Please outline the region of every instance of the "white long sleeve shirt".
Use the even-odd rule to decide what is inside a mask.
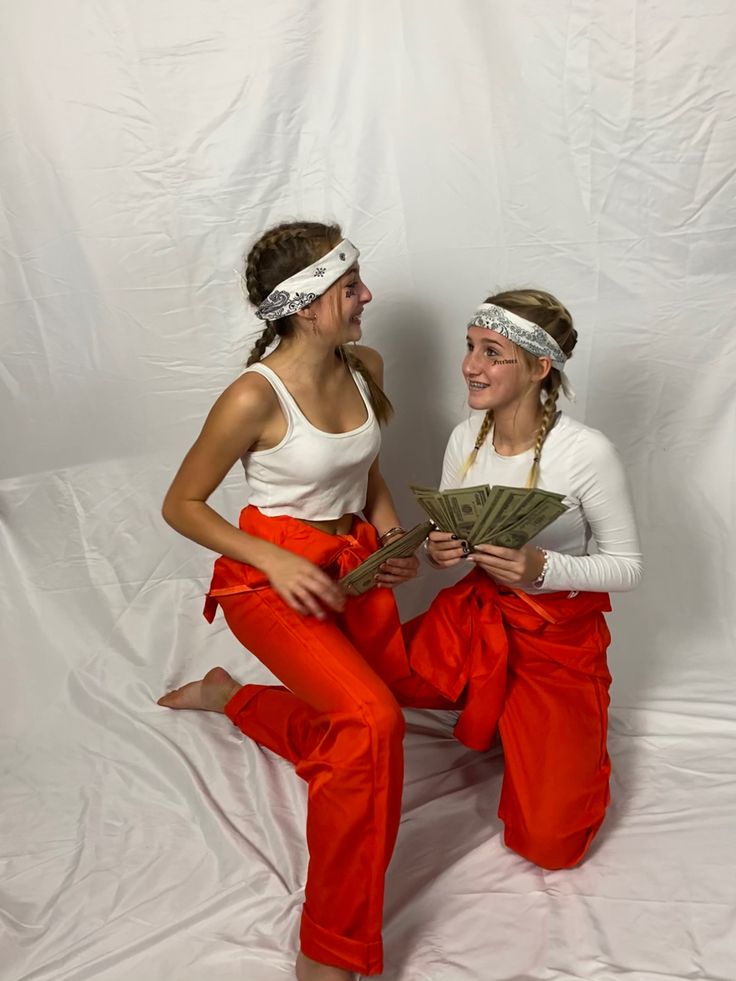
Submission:
[[[602,433],[560,413],[545,441],[540,460],[539,488],[563,494],[568,510],[532,540],[531,544],[547,549],[549,560],[543,587],[538,590],[529,585],[519,587],[530,593],[565,590],[590,591],[626,591],[637,587],[642,575],[642,560],[632,503],[623,467],[614,446]],[[471,452],[483,417],[475,415],[454,428],[446,447],[440,489],[483,484],[524,487],[533,461],[533,449],[514,456],[499,455],[493,447],[492,432],[488,434],[475,463],[463,478],[462,469]]]

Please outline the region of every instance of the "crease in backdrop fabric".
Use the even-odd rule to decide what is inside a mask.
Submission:
[[[648,572],[639,592],[613,598],[613,805],[589,860],[572,872],[544,873],[504,850],[495,813],[502,771],[499,753],[476,754],[451,741],[449,717],[411,712],[402,828],[388,880],[385,926],[386,981],[570,981],[733,981],[736,960],[734,594],[734,447],[736,443],[736,334],[733,329],[736,12],[721,0],[661,5],[646,0],[325,3],[184,0],[170,5],[26,1],[0,10],[0,227],[2,274],[0,349],[0,555],[3,677],[0,914],[2,981],[193,981],[202,977],[277,981],[291,972],[305,869],[304,788],[285,763],[246,741],[221,718],[164,712],[153,703],[158,694],[220,662],[245,682],[268,679],[217,620],[210,628],[200,616],[212,556],[165,528],[158,511],[168,482],[218,393],[239,373],[260,327],[243,302],[236,273],[242,252],[263,227],[295,216],[336,218],[361,249],[364,276],[376,295],[364,319],[365,341],[380,348],[397,417],[384,438],[383,465],[406,521],[417,515],[406,484],[437,481],[446,437],[467,410],[459,367],[469,311],[495,288],[534,283],[558,293],[574,312],[580,339],[569,369],[579,400],[565,409],[614,439],[626,463],[640,522]],[[444,580],[429,571],[400,594],[405,617],[420,611]],[[211,502],[233,520],[248,496],[236,467]]]

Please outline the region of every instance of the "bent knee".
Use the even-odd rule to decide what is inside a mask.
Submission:
[[[402,739],[405,731],[405,720],[398,702],[392,697],[364,703],[362,707],[362,712],[367,724],[376,734],[380,738],[389,740]]]
[[[522,857],[540,867],[549,871],[571,868],[579,864],[584,858],[602,822],[603,818],[594,826],[567,834],[528,830],[523,833],[512,827],[506,826],[504,837],[505,844]]]
[[[357,770],[363,767],[374,768],[378,758],[386,763],[402,754],[402,741],[405,728],[404,717],[397,703],[389,701],[371,700],[357,702],[348,709],[330,717],[329,728],[325,730],[320,746],[320,754],[328,753],[335,758]]]
[[[351,746],[351,754],[359,753],[377,741],[393,741],[402,739],[405,729],[405,721],[400,707],[389,691],[385,696],[371,693],[368,697],[348,699],[336,711],[324,714],[327,725],[324,730],[324,737],[334,741],[339,741],[344,752]]]

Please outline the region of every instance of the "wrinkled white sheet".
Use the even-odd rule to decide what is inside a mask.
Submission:
[[[734,981],[736,977],[736,698],[734,682],[734,447],[736,443],[736,335],[733,325],[736,12],[727,0],[600,0],[322,3],[182,0],[176,4],[24,0],[0,9],[0,167],[2,274],[0,485],[3,685],[0,916],[2,981],[276,981],[290,976],[304,873],[304,788],[285,763],[246,741],[222,718],[159,710],[153,699],[164,690],[221,662],[245,681],[267,676],[232,640],[220,618],[210,628],[199,615],[212,557],[166,529],[157,512],[165,487],[213,399],[240,369],[259,325],[244,309],[235,272],[241,252],[260,229],[290,216],[336,217],[363,251],[363,271],[376,297],[364,321],[366,340],[382,350],[398,416],[385,438],[384,466],[407,520],[416,514],[405,485],[437,480],[445,438],[465,409],[459,367],[466,316],[490,288],[529,283],[553,289],[573,308],[581,338],[569,371],[579,396],[571,411],[615,439],[630,473],[648,566],[644,587],[615,601],[611,663],[616,678],[610,747],[615,769],[611,815],[587,863],[573,872],[543,873],[503,849],[495,814],[502,760],[468,751],[448,738],[450,718],[410,712],[404,818],[389,877],[385,934],[388,981]],[[241,474],[234,470],[213,502],[232,519],[246,498]],[[424,607],[441,580],[428,572],[400,598],[407,615]]]

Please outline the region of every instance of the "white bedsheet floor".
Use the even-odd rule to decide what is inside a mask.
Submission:
[[[3,981],[282,981],[292,976],[306,863],[303,831],[307,790],[287,763],[245,739],[221,716],[159,709],[142,686],[105,698],[103,707],[65,728],[63,706],[39,706],[34,735],[5,756],[2,877]],[[499,750],[477,755],[450,738],[451,713],[408,712],[407,770],[401,830],[388,878],[385,920],[386,981],[660,981],[736,979],[736,889],[734,831],[736,808],[736,733],[718,725],[678,735],[636,736],[622,714],[613,713],[609,746],[614,761],[613,800],[606,824],[586,861],[576,870],[549,873],[533,867],[503,847],[496,810],[503,765]],[[69,705],[93,704],[96,694],[90,680],[68,684]]]

